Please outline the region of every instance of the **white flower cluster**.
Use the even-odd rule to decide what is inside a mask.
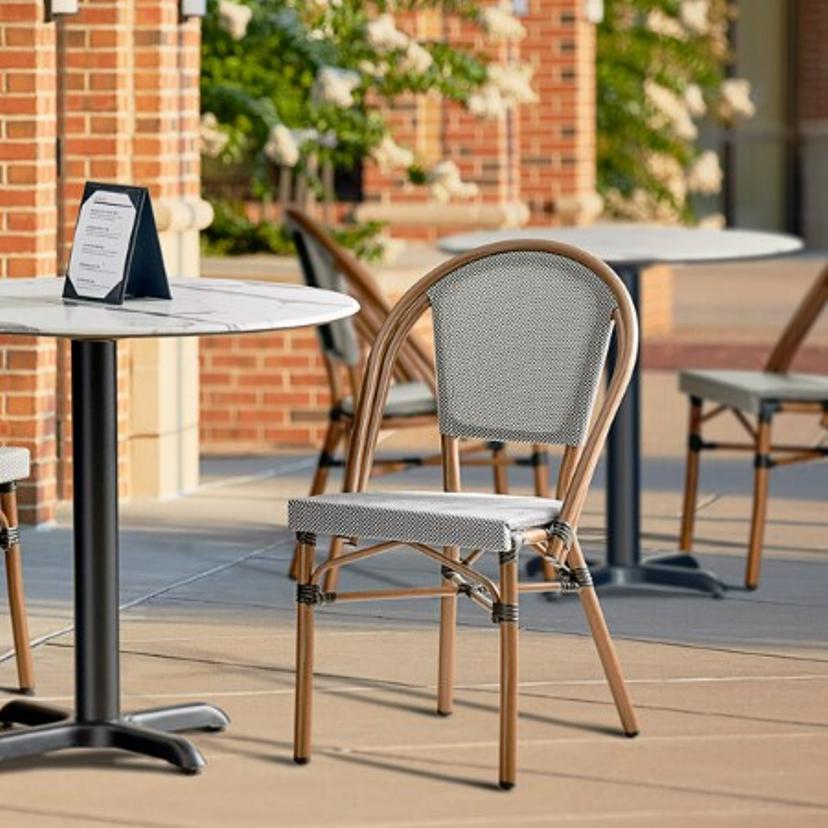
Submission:
[[[526,29],[515,16],[511,0],[500,0],[497,4],[483,8],[479,13],[480,22],[491,39],[495,40],[520,40],[526,35]]]
[[[253,13],[249,6],[227,0],[220,0],[219,5],[219,24],[230,36],[233,40],[241,40],[245,35]]]
[[[652,153],[646,157],[645,162],[647,168],[650,173],[669,193],[677,205],[683,205],[687,195],[687,184],[683,166],[674,156],[662,153]]]
[[[202,155],[211,158],[217,158],[226,146],[229,140],[229,136],[219,128],[219,121],[213,113],[206,113],[202,115],[200,123],[200,151]]]
[[[478,196],[479,188],[475,183],[463,181],[456,163],[450,160],[445,160],[435,165],[431,170],[429,176],[431,194],[436,200],[444,203],[449,201],[453,198],[470,199]]]
[[[646,27],[655,34],[680,40],[686,40],[688,36],[704,36],[710,32],[710,20],[709,16],[710,6],[709,0],[683,0],[678,10],[678,16],[673,16],[658,8],[651,10],[648,14],[646,20]]]
[[[708,33],[710,26],[709,11],[710,13],[710,0],[682,0],[679,11],[680,18],[683,25],[688,31],[697,36],[702,36]]]
[[[358,65],[361,72],[368,76],[376,79],[380,79],[386,76],[390,66],[385,62],[376,63],[368,60],[362,60]]]
[[[497,118],[515,106],[521,104],[536,102],[538,98],[531,85],[533,70],[530,66],[523,64],[512,63],[490,65],[487,70],[488,81],[469,97],[467,105],[472,113],[483,118]]]
[[[744,79],[731,78],[724,81],[720,89],[719,114],[725,121],[731,122],[741,119],[749,119],[755,115],[756,108],[751,98],[751,85],[749,81]]]
[[[672,223],[679,221],[680,215],[677,209],[668,203],[657,199],[655,195],[640,188],[636,188],[627,198],[617,189],[610,189],[606,194],[606,206],[616,215],[634,221],[654,221]]]
[[[400,71],[421,74],[427,71],[433,64],[433,59],[430,52],[417,42],[412,40],[408,45],[405,52],[402,56],[399,65]]]
[[[696,139],[698,131],[691,117],[687,103],[671,90],[648,78],[645,82],[645,95],[652,106],[658,111],[651,125],[655,128],[670,127],[676,136],[681,139],[691,141]]]
[[[368,40],[370,44],[380,51],[391,51],[397,49],[407,49],[410,39],[405,33],[397,29],[393,16],[386,13],[369,22],[366,27]]]
[[[372,150],[371,155],[373,159],[384,173],[396,169],[404,169],[410,167],[414,161],[414,155],[412,151],[397,144],[390,135],[385,135],[380,143]]]
[[[657,35],[665,37],[670,37],[681,40],[686,39],[686,31],[677,18],[667,14],[661,9],[654,9],[648,15],[646,21],[646,27],[652,32]]]
[[[314,100],[323,103],[329,103],[344,109],[352,107],[355,102],[353,95],[354,90],[361,84],[361,76],[355,71],[334,67],[322,67],[318,74],[313,89]]]
[[[421,74],[427,71],[433,64],[432,54],[418,42],[397,28],[394,18],[391,14],[384,13],[368,23],[366,27],[366,35],[369,43],[380,52],[402,51],[398,65],[401,71]],[[378,66],[368,61],[363,61],[366,65],[366,73],[374,77],[383,77],[387,71],[387,66]]]
[[[707,108],[702,89],[696,84],[689,84],[685,90],[684,95],[684,102],[690,115],[695,118],[701,117],[706,114]]]
[[[693,164],[687,174],[687,187],[690,191],[705,194],[715,194],[721,190],[723,175],[718,156],[714,151],[709,150],[702,153]]]
[[[319,133],[314,129],[292,130],[279,123],[271,129],[267,142],[264,147],[264,152],[267,157],[276,164],[281,166],[292,167],[299,162],[301,146],[308,141],[319,139]]]

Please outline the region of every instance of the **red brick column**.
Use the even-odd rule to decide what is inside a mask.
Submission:
[[[568,220],[577,209],[577,202],[594,195],[596,179],[595,152],[595,27],[584,18],[584,0],[529,0],[529,13],[523,20],[528,36],[521,42],[522,60],[535,67],[534,87],[539,97],[538,103],[521,108],[520,167],[520,192],[531,209],[534,221]]]
[[[55,126],[54,25],[43,22],[43,4],[38,0],[4,0],[0,5],[0,277],[55,277],[55,204],[56,193]],[[42,522],[52,519],[55,494],[55,443],[54,414],[55,346],[52,340],[0,336],[0,442],[27,447],[33,456],[32,478],[21,486],[21,519],[27,522]]]

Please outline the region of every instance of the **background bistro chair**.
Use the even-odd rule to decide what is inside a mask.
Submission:
[[[490,245],[454,259],[433,270],[404,295],[380,330],[368,361],[349,452],[344,492],[289,501],[289,522],[299,541],[300,575],[297,590],[298,610],[294,757],[300,765],[310,759],[314,613],[322,603],[396,598],[439,597],[441,601],[437,711],[446,716],[452,711],[457,595],[464,595],[489,612],[500,629],[501,660],[499,781],[502,788],[512,788],[516,774],[518,674],[518,600],[520,592],[574,592],[580,597],[626,735],[638,733],[636,717],[577,537],[580,515],[599,454],[633,368],[637,346],[637,322],[629,296],[615,273],[596,258],[566,245],[527,241]],[[412,326],[430,306],[433,312],[444,492],[365,492],[396,358]],[[564,445],[563,500],[495,494],[460,493],[459,437]],[[441,585],[344,593],[324,591],[319,584],[326,572],[403,545],[440,563]],[[556,580],[519,584],[517,555],[524,545],[543,555],[556,573]],[[378,542],[314,565],[316,534],[332,534],[355,545],[361,537]],[[608,389],[590,429],[590,417],[613,329],[618,356]],[[499,555],[499,584],[473,566],[486,550]]]
[[[789,369],[798,349],[828,301],[828,265],[817,278],[791,319],[773,350],[763,371],[697,370],[681,372],[679,389],[690,396],[686,475],[679,546],[689,552],[692,546],[699,473],[700,451],[718,449],[751,451],[754,455],[754,480],[752,513],[745,579],[745,588],[754,589],[758,586],[767,507],[769,470],[776,466],[810,461],[828,456],[828,446],[823,442],[814,446],[772,445],[771,433],[773,416],[778,412],[811,413],[820,417],[823,427],[828,427],[828,375],[790,373]],[[702,438],[702,423],[730,410],[751,437],[749,443],[711,442]],[[703,414],[705,399],[716,403],[712,409]],[[752,425],[747,415],[756,416],[756,427]]]
[[[16,495],[16,482],[29,476],[29,452],[20,448],[0,447],[0,549],[4,552],[9,604],[20,691],[31,692],[34,688],[34,671],[29,639],[24,593]]]
[[[327,430],[308,494],[313,495],[324,492],[330,468],[345,466],[337,456],[340,446],[347,446],[354,422],[355,404],[362,381],[363,359],[392,309],[371,274],[362,264],[336,243],[319,223],[298,209],[288,209],[285,214],[287,226],[295,244],[304,280],[308,285],[348,293],[361,302],[358,316],[317,327],[332,400]],[[437,402],[434,394],[435,372],[432,358],[416,336],[410,333],[401,346],[383,415],[382,429],[394,430],[435,424],[437,416]],[[494,491],[508,493],[507,465],[511,462],[533,465],[535,491],[538,496],[549,496],[548,454],[543,446],[534,446],[530,457],[511,460],[501,441],[465,442],[460,449],[464,465],[493,465]],[[412,466],[441,464],[440,453],[435,455],[375,459],[373,475],[397,471]],[[326,588],[335,589],[336,570],[329,572]],[[298,551],[291,564],[290,577],[297,578]],[[341,545],[335,539],[330,554],[337,555]],[[472,456],[490,450],[491,458]]]

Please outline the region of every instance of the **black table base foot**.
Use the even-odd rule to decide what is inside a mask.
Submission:
[[[124,718],[127,723],[164,732],[199,730],[213,732],[224,731],[229,724],[229,717],[219,708],[204,703],[180,704],[179,705],[127,714]]]
[[[206,764],[196,747],[184,737],[171,735],[171,731],[186,730],[222,731],[230,721],[220,709],[204,704],[187,704],[130,714],[114,722],[80,722],[68,719],[68,714],[50,707],[15,701],[0,709],[0,722],[6,725],[21,724],[27,727],[0,735],[0,761],[27,758],[70,748],[115,749],[164,760],[191,774],[198,773]]]
[[[18,700],[6,704],[0,710],[0,727],[5,728],[15,725],[22,725],[30,727],[58,723],[70,719],[70,713],[64,709],[30,701]]]
[[[655,556],[635,566],[611,566],[605,565],[592,570],[592,576],[596,587],[600,589],[617,586],[655,585],[706,592],[717,598],[722,598],[727,587],[715,574],[702,568],[692,556],[684,555]]]

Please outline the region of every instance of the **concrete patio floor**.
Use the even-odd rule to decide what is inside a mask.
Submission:
[[[688,825],[815,826],[828,824],[828,608],[828,486],[825,463],[775,472],[762,586],[755,594],[733,589],[723,601],[685,592],[623,589],[602,598],[639,711],[643,732],[635,741],[623,738],[576,599],[552,602],[530,595],[522,601],[521,714],[518,787],[509,794],[497,790],[497,631],[474,607],[462,606],[456,714],[445,720],[434,715],[437,634],[435,602],[335,605],[319,612],[314,762],[301,768],[292,764],[293,585],[284,577],[292,550],[284,525],[285,501],[307,487],[311,457],[206,460],[201,489],[186,497],[165,503],[124,505],[122,516],[122,684],[125,710],[199,699],[222,705],[233,721],[226,734],[192,736],[209,763],[199,777],[186,777],[160,763],[109,753],[70,753],[0,766],[0,826],[351,826]],[[55,528],[24,532],[25,560],[40,698],[69,706],[72,696],[71,565],[69,514]],[[661,411],[645,429],[644,541],[648,551],[674,547],[680,501],[682,411],[672,376],[645,377],[645,411]],[[749,506],[749,464],[742,458],[723,458],[704,465],[697,547],[703,562],[736,586],[741,581]],[[347,574],[350,585],[433,583],[434,566],[409,555],[393,555]],[[601,556],[604,496],[600,474],[587,505],[584,536],[587,549]],[[434,471],[415,471],[384,478],[382,487],[416,487],[437,483]],[[0,660],[0,688],[14,686],[13,661]],[[465,476],[472,488],[487,489],[488,472],[470,470]],[[529,485],[526,471],[513,473],[517,489]],[[5,623],[0,630],[0,652],[9,644]],[[389,451],[405,442],[397,436],[383,445]]]

